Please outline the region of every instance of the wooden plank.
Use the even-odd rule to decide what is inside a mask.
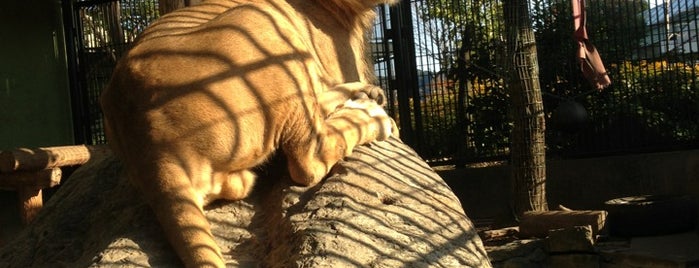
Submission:
[[[4,151],[0,153],[0,172],[8,173],[18,171],[40,170],[66,166],[79,165],[83,164],[95,157],[105,155],[109,150],[106,145],[76,145],[72,146],[49,147],[31,149],[25,148],[20,148],[8,151]]]
[[[62,172],[60,168],[56,167],[57,168],[47,169],[36,171],[22,171],[10,173],[0,173],[0,189],[16,190],[23,189],[40,189],[53,187],[59,185],[61,180]]]
[[[579,211],[573,210],[571,211],[555,211],[533,212],[525,212],[520,221],[519,229],[521,238],[532,237],[547,237],[549,230],[566,228],[589,225],[592,227],[593,236],[597,234],[605,227],[607,212],[594,210]]]

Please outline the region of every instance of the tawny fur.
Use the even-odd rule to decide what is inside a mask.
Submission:
[[[295,182],[305,185],[318,183],[339,159],[349,154],[356,145],[387,138],[395,130],[390,119],[374,100],[351,99],[363,92],[373,95],[379,89],[369,84],[372,71],[365,60],[365,38],[374,16],[373,8],[379,4],[396,2],[390,0],[213,0],[163,16],[143,33],[117,66],[109,85],[102,94],[101,101],[109,144],[124,163],[129,177],[153,208],[170,242],[187,267],[224,267],[224,260],[203,214],[203,206],[216,199],[241,199],[249,193],[256,177],[249,169],[259,165],[278,149],[287,156],[290,175]]]

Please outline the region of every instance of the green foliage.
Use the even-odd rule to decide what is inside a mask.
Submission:
[[[488,156],[494,156],[510,146],[510,132],[512,128],[512,122],[508,117],[509,95],[503,86],[493,85],[495,86],[484,87],[482,92],[471,97],[468,108],[466,109],[469,119],[467,122],[468,133],[472,138],[472,145],[477,155]]]
[[[626,62],[615,66],[619,73],[619,80],[621,86],[629,89],[624,97],[628,106],[621,112],[630,117],[641,118],[646,130],[657,133],[661,139],[668,141],[690,141],[699,139],[699,84],[697,76],[699,72],[699,64],[691,65],[680,63],[669,63],[665,61],[658,61],[652,62],[640,61],[636,63]]]
[[[458,110],[459,104],[458,93],[459,81],[446,86],[445,90],[434,92],[421,101],[421,107],[430,107],[423,111],[423,133],[422,140],[425,144],[426,150],[423,155],[428,158],[449,155],[459,155],[470,158],[498,157],[509,147],[509,134],[512,126],[507,113],[509,98],[507,92],[500,83],[484,82],[474,79],[466,91],[468,104],[463,111]]]
[[[454,134],[459,133],[458,128],[456,110],[456,94],[450,92],[446,94],[431,94],[421,101],[421,107],[431,107],[423,111],[423,130],[420,134],[424,149],[423,156],[429,159],[433,159],[457,153],[455,145],[459,143],[462,137]]]

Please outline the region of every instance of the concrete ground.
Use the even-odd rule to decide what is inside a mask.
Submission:
[[[608,260],[613,265],[608,267],[699,267],[699,230],[690,232],[660,236],[640,237],[635,237],[614,245],[614,241],[599,243],[598,247],[603,258]]]
[[[699,230],[695,231],[662,236],[625,238],[605,238],[599,239],[592,250],[548,253],[548,239],[533,238],[529,239],[508,239],[509,242],[485,240],[486,249],[494,268],[555,268],[559,267],[602,268],[699,268]]]

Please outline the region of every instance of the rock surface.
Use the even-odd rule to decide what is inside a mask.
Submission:
[[[551,253],[586,252],[594,252],[594,246],[595,240],[593,237],[592,227],[588,225],[584,226],[576,226],[568,228],[550,230],[547,239],[547,251]]]
[[[457,199],[444,181],[409,148],[397,139],[358,148],[338,166],[332,175],[315,187],[301,187],[292,185],[280,161],[273,161],[260,171],[260,179],[252,195],[245,200],[233,202],[219,202],[207,207],[206,214],[230,267],[491,267],[487,255],[471,222],[464,213]],[[180,267],[180,262],[166,241],[150,209],[122,175],[120,162],[109,156],[91,162],[78,169],[49,201],[34,222],[0,250],[0,267]]]

